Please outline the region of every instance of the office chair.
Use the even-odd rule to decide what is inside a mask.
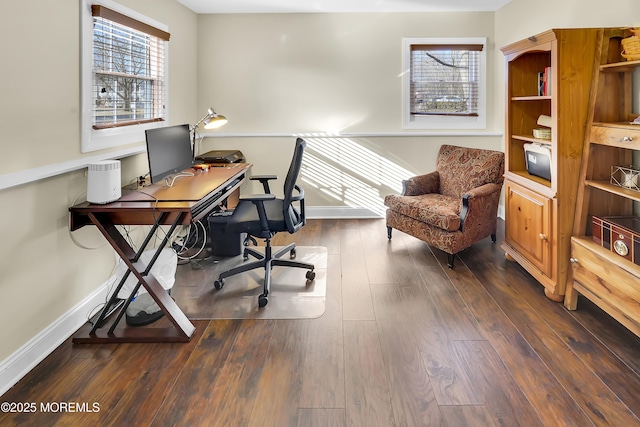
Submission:
[[[214,283],[215,288],[219,290],[224,286],[224,279],[231,276],[254,269],[261,268],[265,269],[263,292],[258,299],[258,307],[264,307],[268,302],[268,295],[270,290],[271,270],[273,266],[291,267],[309,269],[306,274],[307,284],[315,279],[314,265],[291,260],[296,257],[295,242],[274,253],[271,244],[271,239],[276,233],[286,231],[292,234],[305,225],[304,190],[296,184],[300,170],[306,141],[297,137],[293,158],[284,183],[284,199],[279,199],[270,192],[269,181],[278,178],[274,175],[253,176],[249,179],[260,181],[264,187],[265,194],[241,196],[238,204],[229,218],[226,228],[227,233],[247,233],[248,237],[264,239],[266,246],[263,254],[247,246],[244,250],[243,257],[246,262],[250,254],[258,260],[241,265],[221,273]],[[291,259],[284,259],[280,258],[288,251]],[[294,201],[298,205],[299,209],[294,206]]]

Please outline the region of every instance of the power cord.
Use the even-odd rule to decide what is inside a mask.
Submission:
[[[183,264],[197,257],[205,250],[207,243],[207,231],[205,226],[200,220],[189,226],[186,236],[181,237],[182,241],[174,241],[172,245],[173,248],[176,252],[179,260],[185,261],[179,264]],[[195,253],[188,255],[194,248],[196,249]]]
[[[181,172],[183,173],[176,174],[165,178],[165,184],[168,188],[173,186],[176,179],[182,177],[194,176],[196,174],[189,172]]]

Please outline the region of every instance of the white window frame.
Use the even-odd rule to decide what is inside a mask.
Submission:
[[[472,38],[403,38],[402,75],[402,107],[403,129],[486,129],[486,107],[487,99],[486,83],[487,79],[486,66],[487,39],[482,37]],[[480,78],[478,90],[478,116],[421,115],[411,114],[410,105],[411,69],[411,45],[425,45],[423,44],[438,45],[455,45],[482,44],[483,48],[480,54]]]
[[[165,72],[165,122],[155,122],[105,129],[93,129],[92,121],[93,107],[93,17],[91,11],[91,5],[101,5],[146,24],[150,25],[168,33],[168,26],[110,0],[80,0],[81,6],[81,132],[81,152],[83,153],[121,146],[145,141],[144,130],[165,126],[169,114],[168,107],[169,91],[168,60],[168,42],[165,42],[165,60],[164,64]]]

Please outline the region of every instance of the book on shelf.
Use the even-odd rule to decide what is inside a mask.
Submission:
[[[551,67],[545,67],[544,71],[537,74],[538,80],[538,96],[551,96],[552,81],[551,74]]]
[[[538,75],[538,96],[544,96],[544,87],[545,85],[544,72],[539,72]]]
[[[544,96],[551,96],[552,94],[552,78],[551,67],[545,67],[544,74],[545,85],[544,86]]]

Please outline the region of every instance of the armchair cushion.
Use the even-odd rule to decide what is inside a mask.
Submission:
[[[459,229],[460,225],[460,212],[461,200],[436,193],[413,196],[391,195],[386,195],[384,203],[390,209],[421,222],[428,223],[438,228],[449,231],[454,231]]]

